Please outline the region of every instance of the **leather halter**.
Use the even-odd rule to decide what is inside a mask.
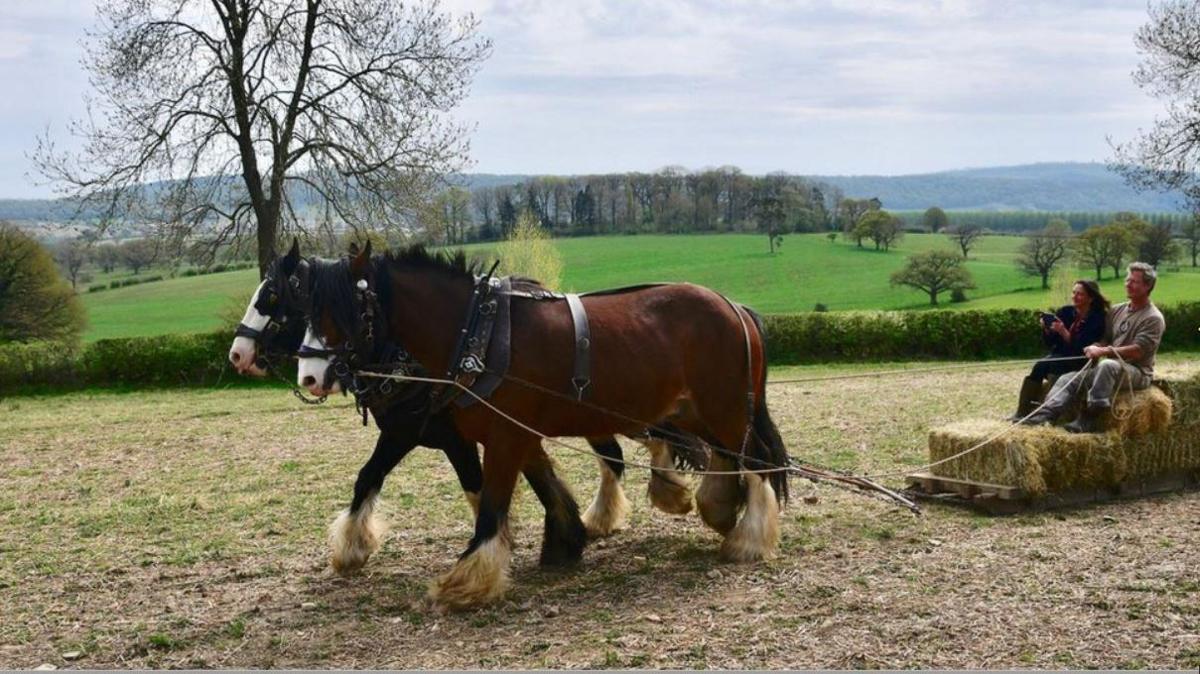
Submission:
[[[358,331],[335,348],[313,348],[302,344],[297,352],[297,358],[322,358],[329,361],[322,387],[330,389],[334,380],[340,384],[344,393],[352,394],[365,426],[368,411],[379,412],[403,400],[413,401],[430,386],[421,384],[358,376],[360,372],[409,375],[423,372],[419,365],[401,345],[391,342],[379,342],[376,337],[377,322],[381,316],[373,275],[368,272],[366,277],[356,282],[353,297],[353,310],[358,319]],[[302,298],[306,308],[306,316],[312,321],[313,311],[307,278],[308,270],[306,264]],[[417,412],[425,408],[422,404],[412,411]]]

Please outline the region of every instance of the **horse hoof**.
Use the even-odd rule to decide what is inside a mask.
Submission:
[[[351,514],[349,510],[342,512],[330,526],[331,565],[334,571],[340,575],[350,575],[362,568],[370,557],[380,546],[387,527],[382,519],[373,510],[373,502],[368,502],[357,513]]]
[[[648,487],[648,496],[653,506],[662,511],[670,514],[679,515],[687,514],[692,510],[693,502],[691,490],[683,483],[658,473],[652,473]]]
[[[502,537],[496,536],[458,561],[450,571],[436,579],[429,588],[427,598],[437,609],[455,611],[470,609],[491,603],[502,597],[509,584],[508,572],[509,550]]]

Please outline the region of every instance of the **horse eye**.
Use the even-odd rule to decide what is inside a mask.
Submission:
[[[274,304],[278,302],[278,297],[276,293],[273,292],[269,294],[268,299],[270,304]]]

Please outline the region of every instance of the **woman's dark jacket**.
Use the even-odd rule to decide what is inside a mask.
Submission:
[[[1051,349],[1050,355],[1056,357],[1081,356],[1085,347],[1102,339],[1105,331],[1105,313],[1096,309],[1090,310],[1083,320],[1076,322],[1077,310],[1073,305],[1065,305],[1057,311],[1056,315],[1069,330],[1072,338],[1068,345],[1059,334],[1053,331],[1045,331],[1042,338]]]

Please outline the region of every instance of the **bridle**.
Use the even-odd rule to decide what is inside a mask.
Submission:
[[[289,324],[289,313],[302,322],[311,304],[308,284],[309,262],[302,258],[284,283],[280,283],[278,264],[271,266],[262,285],[263,291],[267,293],[266,300],[268,311],[264,313],[255,308],[260,314],[266,316],[268,322],[259,330],[239,322],[234,336],[250,338],[255,344],[255,365],[290,385],[294,395],[304,403],[314,405],[324,403],[328,397],[311,398],[305,395],[293,380],[280,373],[274,365],[274,360],[295,355],[291,350],[278,348],[275,343],[279,335]]]
[[[366,426],[368,410],[378,411],[399,400],[400,392],[409,393],[403,398],[411,400],[429,387],[421,384],[397,385],[393,380],[374,377],[361,377],[358,373],[370,373],[396,375],[412,375],[422,372],[420,366],[402,346],[393,342],[378,342],[376,335],[376,325],[381,316],[373,275],[368,271],[368,275],[355,284],[353,295],[353,312],[357,317],[357,330],[346,340],[334,347],[315,348],[302,343],[296,354],[298,358],[321,358],[330,361],[322,385],[327,391],[336,380],[344,392],[354,395],[357,408]],[[310,327],[314,324],[315,317],[306,282],[304,289],[305,314]],[[413,413],[424,411],[422,406]],[[305,262],[305,275],[309,269]]]

